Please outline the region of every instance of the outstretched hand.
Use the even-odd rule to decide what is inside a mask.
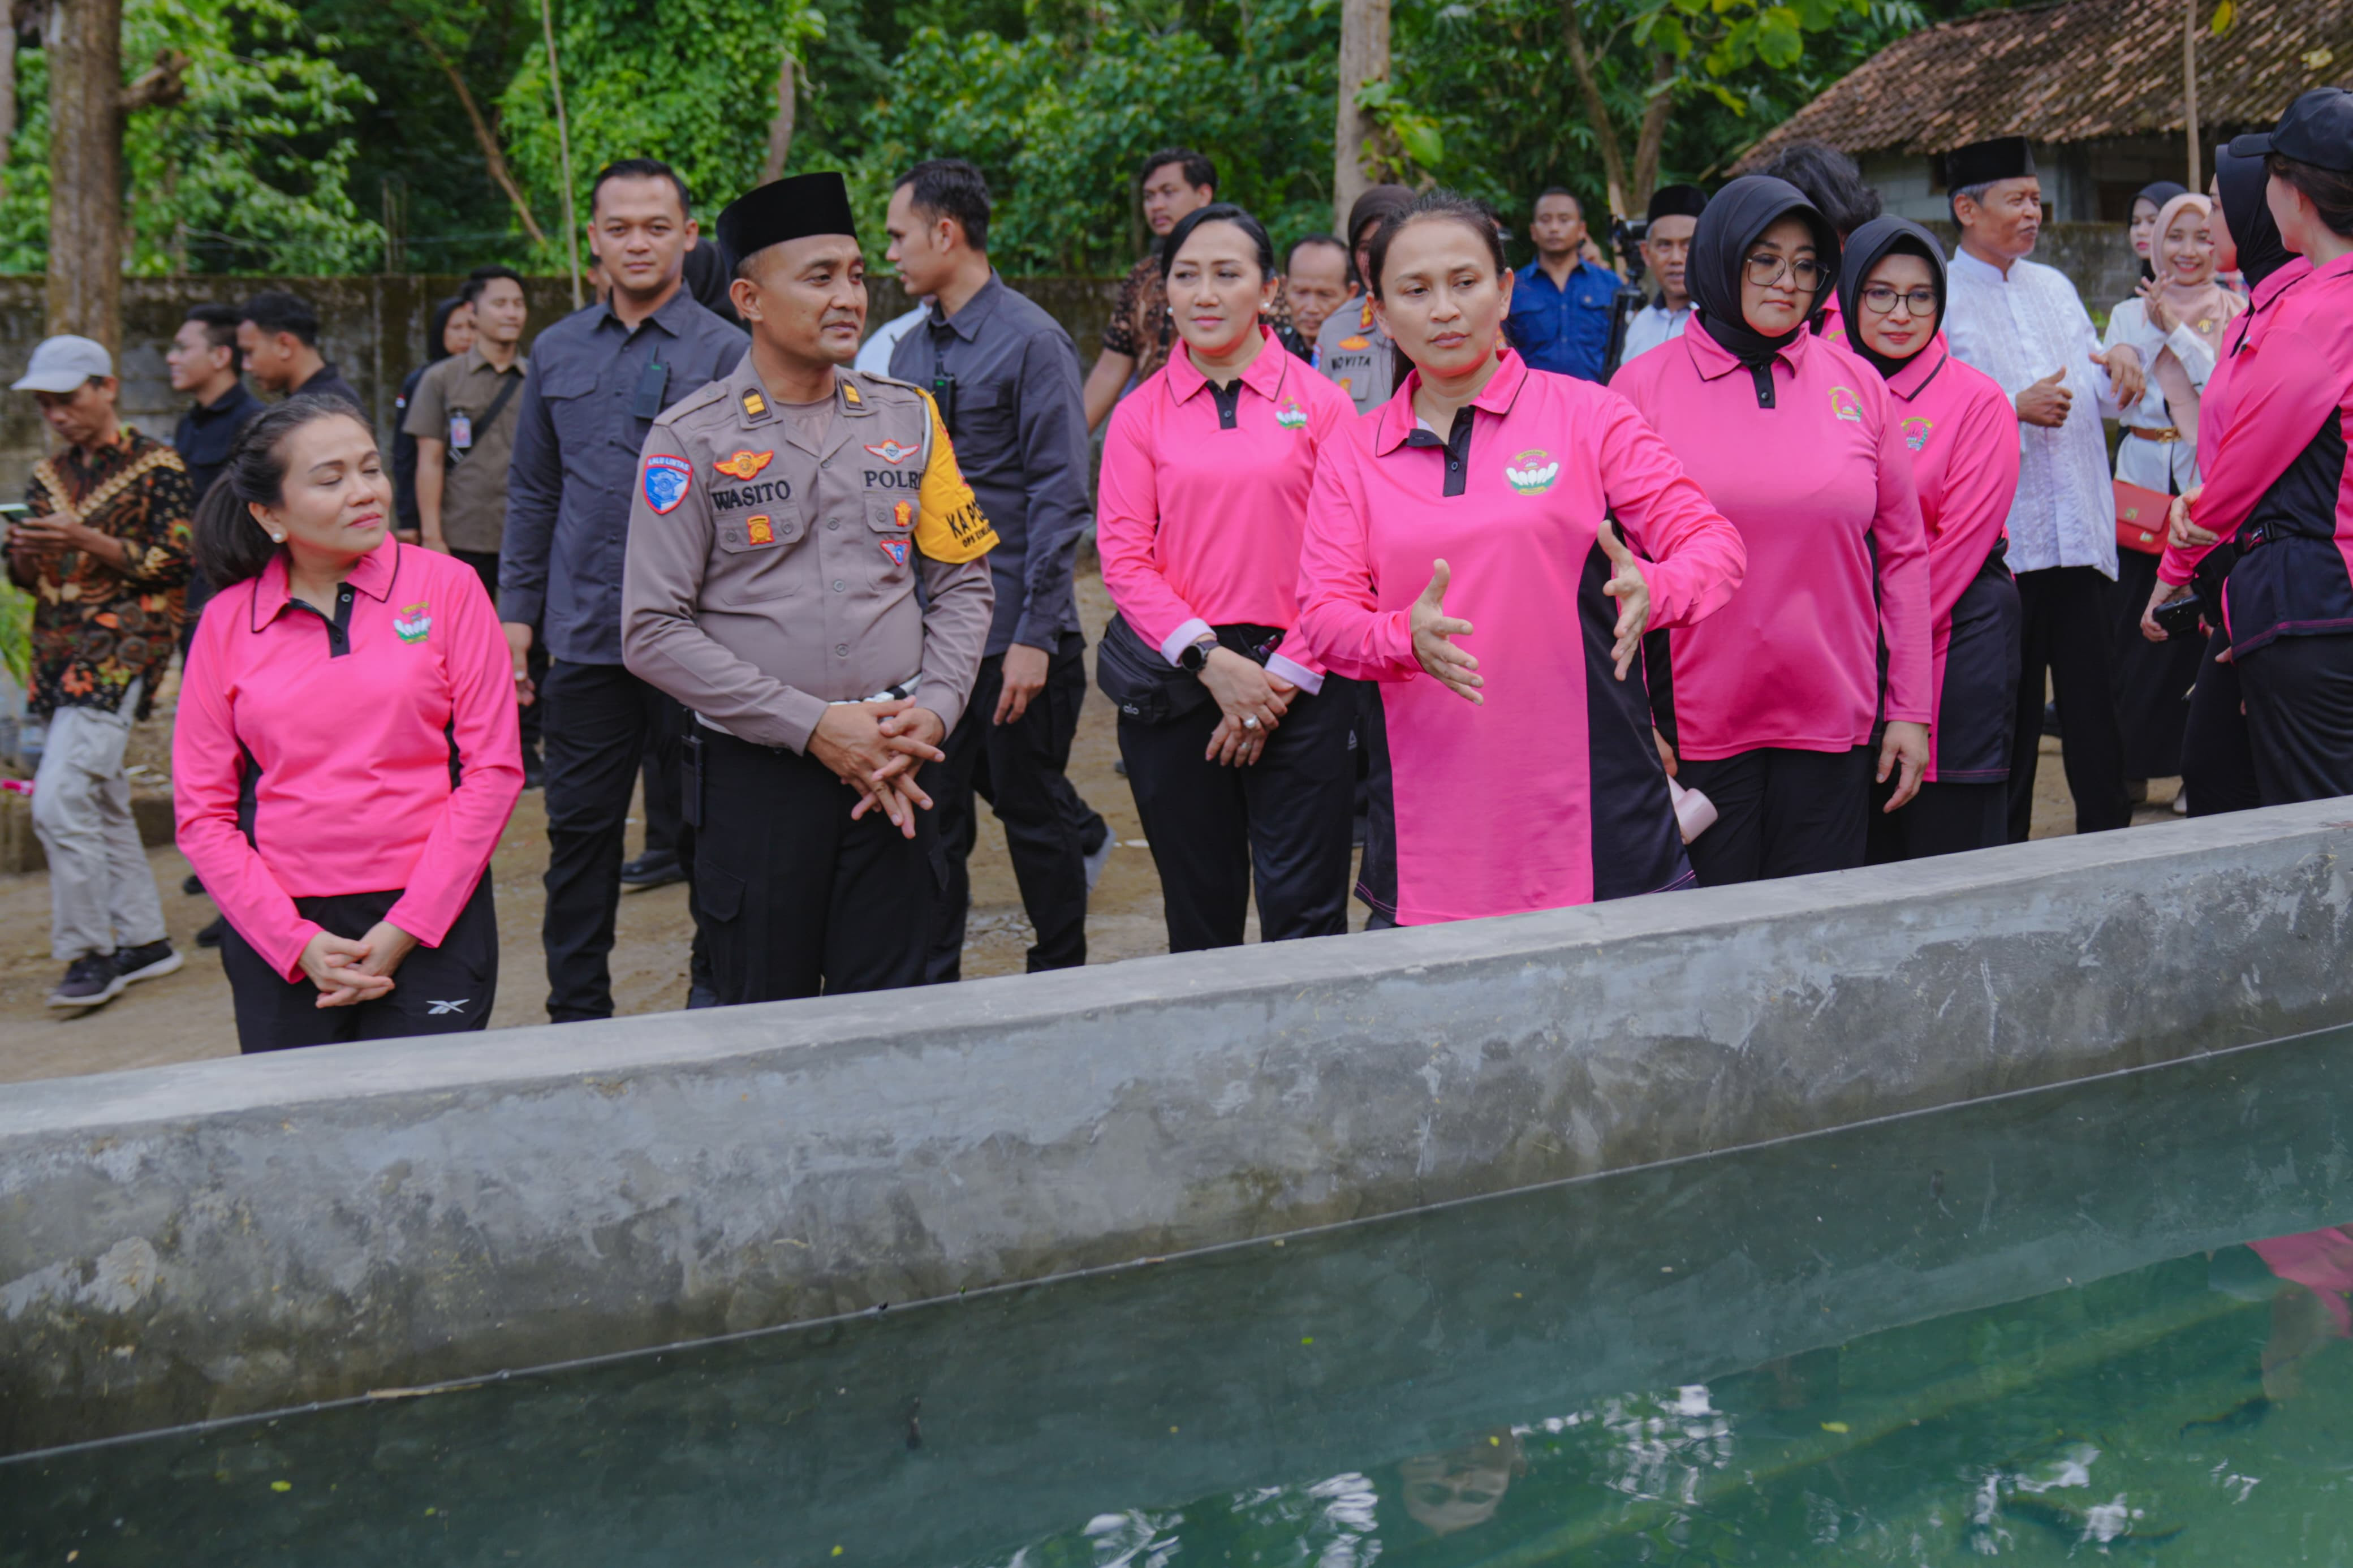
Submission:
[[[1477,673],[1479,659],[1453,645],[1452,638],[1472,634],[1474,629],[1471,622],[1446,615],[1442,601],[1451,578],[1448,563],[1441,559],[1433,561],[1433,574],[1427,586],[1410,607],[1409,621],[1413,648],[1419,667],[1456,694],[1475,704],[1483,704],[1483,678]]]
[[[1623,682],[1641,647],[1642,637],[1647,630],[1651,609],[1651,593],[1638,559],[1623,542],[1613,521],[1605,519],[1598,533],[1598,542],[1615,570],[1603,588],[1604,595],[1620,600],[1612,651],[1616,679]]]

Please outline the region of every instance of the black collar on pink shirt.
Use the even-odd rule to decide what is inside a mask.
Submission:
[[[1446,467],[1442,496],[1454,497],[1465,494],[1469,449],[1474,420],[1475,405],[1464,405],[1456,410],[1449,437],[1442,443],[1435,433],[1418,423],[1405,437],[1405,446],[1442,449],[1446,452]]]

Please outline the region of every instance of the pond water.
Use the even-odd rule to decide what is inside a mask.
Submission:
[[[736,1340],[0,1462],[0,1564],[887,1564],[896,1568],[1188,1568],[1195,1564],[2043,1563],[2353,1564],[2353,1037],[2310,1037],[1756,1148],[1151,1264]]]

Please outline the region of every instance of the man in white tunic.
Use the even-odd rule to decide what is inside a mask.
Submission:
[[[2058,704],[2063,763],[2080,833],[2123,827],[2130,823],[2114,690],[2109,587],[2117,575],[2114,498],[2101,420],[2139,402],[2146,376],[2137,351],[2125,344],[2105,351],[2072,282],[2059,270],[2025,259],[2036,243],[2042,215],[2040,184],[2025,137],[2008,137],[1971,144],[1945,155],[1952,207],[1962,238],[1949,268],[1946,333],[1955,356],[1993,378],[2012,398],[2021,426],[2021,471],[2008,524],[2008,554],[2023,605],[2023,656],[2010,784],[2010,838],[2016,843],[2029,837],[2047,670]]]

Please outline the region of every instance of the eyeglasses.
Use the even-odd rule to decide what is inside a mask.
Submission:
[[[1768,287],[1778,282],[1786,275],[1790,277],[1799,291],[1818,292],[1828,277],[1828,268],[1813,258],[1800,258],[1790,261],[1772,253],[1760,252],[1750,255],[1746,263],[1746,276],[1751,284],[1760,288]]]
[[[1888,284],[1867,285],[1860,296],[1869,312],[1879,315],[1890,315],[1899,300],[1905,303],[1912,316],[1925,317],[1934,313],[1936,304],[1936,295],[1932,288],[1924,287],[1900,291]]]

